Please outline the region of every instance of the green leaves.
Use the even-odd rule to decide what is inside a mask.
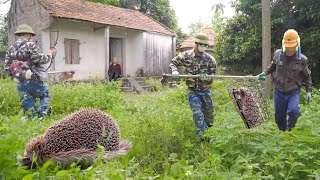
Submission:
[[[235,2],[235,7],[237,14],[231,19],[227,21],[222,31],[220,32],[218,37],[214,55],[220,65],[225,67],[226,72],[245,75],[248,74],[256,74],[261,71],[262,43],[262,31],[261,0],[242,0]],[[283,34],[287,29],[292,28],[297,30],[300,36],[302,53],[308,57],[309,61],[309,67],[312,72],[313,84],[319,84],[320,80],[320,73],[319,69],[320,63],[318,59],[319,55],[318,47],[320,46],[320,14],[318,13],[320,6],[320,1],[314,0],[293,0],[291,1],[271,1],[272,48],[271,51],[281,48],[281,43]]]
[[[310,105],[300,104],[302,115],[299,119],[296,127],[290,132],[279,131],[273,121],[267,122],[253,129],[246,129],[240,117],[237,113],[228,94],[227,89],[234,82],[227,80],[215,80],[212,88],[213,100],[215,108],[215,120],[213,126],[205,134],[210,142],[201,142],[196,135],[191,111],[187,99],[187,87],[182,83],[173,89],[159,88],[159,91],[142,94],[129,94],[121,93],[115,84],[95,82],[76,84],[54,84],[49,86],[52,99],[53,113],[51,118],[41,122],[36,120],[32,121],[25,119],[20,109],[20,104],[13,102],[18,95],[8,96],[16,91],[14,82],[6,80],[0,80],[2,107],[6,107],[0,118],[0,172],[5,179],[46,179],[50,178],[67,179],[182,179],[302,179],[308,177],[319,178],[320,170],[320,140],[319,117],[320,91],[313,90],[313,101]],[[132,140],[133,148],[128,155],[106,161],[103,159],[104,148],[98,147],[98,159],[92,166],[82,170],[74,164],[68,169],[61,169],[50,161],[41,167],[29,170],[19,167],[26,143],[31,139],[42,134],[54,123],[79,108],[92,106],[104,110],[116,120],[121,130],[121,138]],[[270,99],[270,110],[274,110]],[[157,86],[161,83],[153,81],[154,85]]]

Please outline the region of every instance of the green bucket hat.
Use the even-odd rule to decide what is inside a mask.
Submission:
[[[19,25],[16,32],[13,34],[17,35],[27,33],[33,34],[31,35],[35,36],[36,35],[30,26],[29,26],[25,24],[21,24],[23,25]]]
[[[195,39],[193,40],[197,43],[199,43],[209,45],[209,37],[204,33],[199,33],[194,37]]]

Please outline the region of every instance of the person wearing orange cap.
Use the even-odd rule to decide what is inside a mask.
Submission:
[[[308,60],[306,56],[301,53],[300,42],[300,38],[297,31],[293,29],[289,29],[284,33],[282,43],[282,48],[275,51],[274,54],[273,60],[267,69],[258,75],[258,80],[265,80],[267,75],[272,74],[273,81],[274,87],[274,99],[275,117],[275,121],[279,129],[283,131],[291,131],[292,128],[295,127],[297,120],[301,114],[299,106],[300,95],[300,91],[303,82],[305,82],[306,88],[306,100],[308,105],[311,101],[312,85],[311,72],[308,66]]]

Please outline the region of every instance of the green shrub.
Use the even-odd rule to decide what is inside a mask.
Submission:
[[[75,84],[58,84],[50,85],[49,88],[52,98],[51,104],[54,110],[52,116],[42,122],[27,120],[20,109],[19,99],[15,89],[15,84],[8,80],[1,80],[0,85],[1,92],[0,99],[2,103],[0,121],[0,179],[122,179],[242,179],[314,179],[320,175],[320,151],[319,147],[320,139],[319,119],[320,115],[320,91],[314,91],[312,104],[306,105],[303,101],[300,105],[303,115],[298,119],[297,127],[290,132],[282,132],[278,130],[273,119],[253,129],[246,129],[240,117],[237,113],[227,92],[227,88],[233,82],[220,80],[214,82],[212,89],[213,99],[215,107],[215,119],[213,127],[206,134],[209,138],[209,142],[201,142],[196,135],[191,113],[186,96],[187,89],[183,82],[175,88],[165,88],[160,91],[141,94],[126,94],[121,92],[115,84],[95,82]],[[93,107],[105,111],[115,118],[120,127],[122,138],[132,140],[133,148],[128,155],[113,159],[107,162],[101,159],[97,160],[94,165],[85,170],[81,170],[73,164],[69,169],[63,170],[49,162],[42,167],[36,169],[26,170],[19,166],[25,145],[29,140],[45,132],[48,127],[68,114],[83,107]],[[273,111],[272,103],[270,99],[270,110]]]

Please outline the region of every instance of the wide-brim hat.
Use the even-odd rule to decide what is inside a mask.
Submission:
[[[194,37],[194,41],[197,43],[199,43],[209,45],[209,39],[208,35],[207,35],[204,33],[199,33]]]
[[[28,33],[33,35],[31,36],[35,36],[36,35],[31,27],[25,24],[21,24],[23,25],[19,25],[16,32],[14,34],[16,35]]]

